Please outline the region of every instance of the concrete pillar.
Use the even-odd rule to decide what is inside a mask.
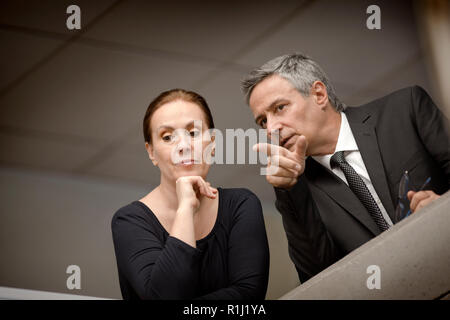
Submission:
[[[450,2],[447,0],[421,0],[416,3],[415,9],[419,27],[418,31],[423,47],[427,63],[429,67],[431,79],[436,89],[439,103],[438,104],[449,119],[450,119],[450,83]]]

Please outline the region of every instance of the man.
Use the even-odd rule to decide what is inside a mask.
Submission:
[[[259,150],[267,149],[270,163],[279,163],[274,174],[266,176],[267,181],[275,187],[276,205],[281,214],[289,245],[289,254],[296,267],[301,282],[306,281],[353,250],[389,228],[406,215],[407,207],[397,207],[399,191],[404,185],[405,179],[409,180],[404,198],[413,213],[427,205],[449,189],[450,181],[450,146],[446,120],[424,90],[418,86],[403,89],[357,108],[348,108],[339,101],[329,80],[318,64],[300,53],[275,58],[249,74],[242,82],[242,87],[257,124],[266,129],[268,135],[279,134],[280,144],[263,147],[260,143],[255,148]]]

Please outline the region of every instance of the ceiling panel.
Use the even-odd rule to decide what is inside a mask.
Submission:
[[[120,3],[117,8],[109,14],[85,34],[86,37],[163,50],[191,55],[197,57],[205,57],[219,60],[229,60],[236,52],[240,50],[274,23],[281,19],[299,5],[302,1],[272,1],[268,0],[260,1],[253,0],[247,1],[156,1],[134,0]]]
[[[64,34],[68,36],[72,36],[76,30],[69,30],[66,25],[66,21],[69,16],[66,12],[68,6],[75,4],[79,6],[81,10],[81,28],[85,27],[118,0],[97,0],[93,1],[87,0],[79,0],[75,1],[69,0],[42,0],[38,1],[16,0],[2,0],[0,4],[0,25],[7,25],[33,29]]]
[[[90,138],[97,140],[111,141],[121,137],[129,131],[130,126],[140,125],[148,104],[159,92],[175,87],[184,87],[189,89],[194,81],[210,70],[206,67],[120,51],[109,50],[76,43],[69,46],[0,99],[0,124],[16,127],[22,127]]]
[[[246,130],[251,127],[256,128],[252,112],[246,104],[245,100],[240,88],[240,83],[243,76],[243,73],[236,72],[231,70],[221,69],[212,79],[203,85],[201,91],[204,92],[206,98],[211,108],[216,127],[223,131],[227,128],[242,128]]]
[[[0,51],[0,92],[6,89],[7,86],[11,84],[25,73],[26,73],[37,63],[48,55],[56,48],[61,45],[62,41],[53,39],[40,38],[27,34],[5,31],[0,28],[0,39],[4,47]]]
[[[366,28],[366,8],[373,2],[350,0],[345,2],[326,0],[316,1],[279,30],[273,34],[235,62],[239,63],[259,65],[277,56],[287,53],[302,52],[314,58],[323,68],[332,80],[350,88],[359,89],[369,86],[374,79],[380,78],[398,65],[420,53],[420,48],[410,1],[376,1],[381,10],[381,30],[370,30]]]

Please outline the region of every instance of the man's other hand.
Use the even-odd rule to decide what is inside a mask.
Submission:
[[[407,196],[410,201],[410,208],[413,213],[427,205],[436,199],[440,197],[440,196],[434,193],[433,191],[429,190],[426,190],[422,191],[417,191],[419,192],[411,191],[407,192]]]

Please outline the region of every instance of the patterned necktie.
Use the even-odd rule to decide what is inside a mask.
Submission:
[[[362,179],[353,168],[352,166],[348,164],[344,157],[344,151],[339,151],[334,154],[331,158],[330,162],[332,167],[339,166],[343,172],[346,178],[350,188],[359,199],[366,208],[374,220],[381,231],[388,230],[389,226],[383,217],[380,209],[373,198],[367,187]]]

